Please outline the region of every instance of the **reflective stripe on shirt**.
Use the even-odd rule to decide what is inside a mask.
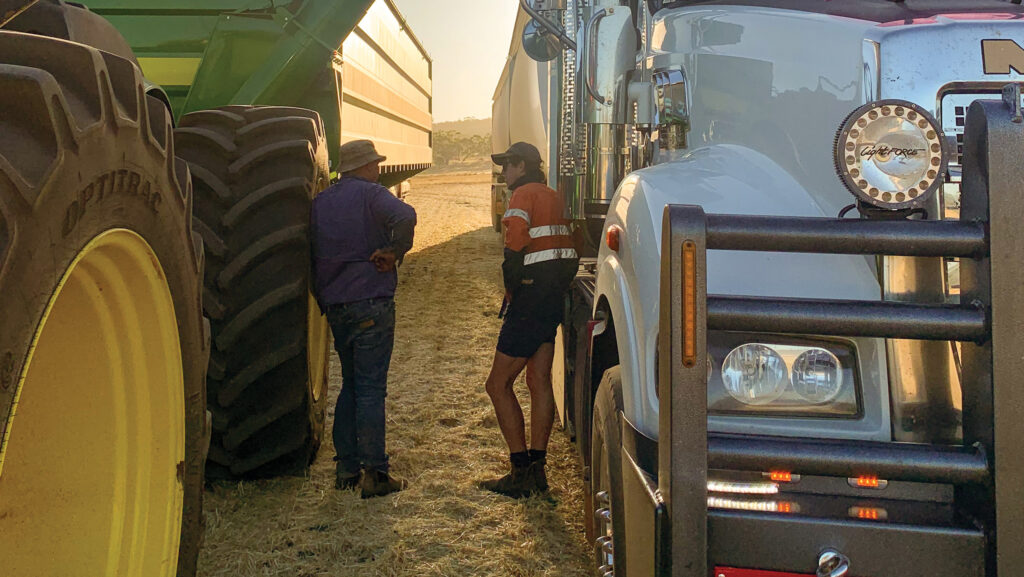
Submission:
[[[523,219],[529,226],[530,220],[529,214],[525,210],[519,209],[509,209],[504,213],[503,218],[519,217]]]
[[[574,248],[556,248],[530,253],[524,256],[524,265],[529,265],[552,260],[563,259],[573,259],[578,258],[577,253]]]
[[[529,234],[531,238],[536,238],[562,235],[570,237],[571,233],[568,226],[562,225],[548,225],[535,227],[529,229]]]

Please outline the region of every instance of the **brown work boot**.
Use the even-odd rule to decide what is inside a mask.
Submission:
[[[528,497],[538,490],[535,484],[535,476],[530,472],[531,466],[512,466],[511,471],[507,474],[501,477],[494,479],[482,481],[477,484],[480,488],[516,499]]]
[[[361,483],[362,492],[361,497],[365,499],[387,495],[405,489],[408,485],[405,480],[392,477],[387,472],[378,470],[368,471],[364,472]]]

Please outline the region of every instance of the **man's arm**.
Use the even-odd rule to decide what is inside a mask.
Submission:
[[[413,211],[412,218],[401,220],[395,222],[391,229],[392,235],[392,247],[394,248],[398,262],[400,263],[408,251],[412,248],[414,240],[414,230],[416,223],[416,217]]]
[[[531,239],[529,234],[530,222],[530,198],[520,192],[514,192],[509,203],[509,207],[502,220],[505,232],[505,240],[504,259],[502,265],[503,280],[507,294],[511,295],[520,284],[524,276],[524,259],[526,249]]]
[[[503,282],[507,296],[510,297],[521,284],[524,277],[524,263],[525,251],[514,251],[506,247],[504,250],[504,257],[502,265],[502,270]]]
[[[505,232],[504,244],[506,248],[517,252],[524,251],[530,242],[531,238],[529,234],[530,223],[529,208],[524,200],[514,195],[502,220]]]
[[[415,210],[409,205],[392,195],[384,187],[378,187],[371,198],[370,209],[378,225],[384,229],[389,240],[389,245],[374,252],[370,259],[377,265],[378,270],[385,271],[402,262],[405,255],[412,247],[414,239],[414,230],[417,220]]]

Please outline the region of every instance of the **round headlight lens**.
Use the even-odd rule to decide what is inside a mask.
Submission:
[[[835,153],[836,167],[844,183],[854,195],[867,204],[888,209],[902,209],[923,206],[930,195],[942,184],[947,162],[945,138],[936,120],[925,110],[910,102],[898,100],[883,100],[864,105],[856,110],[844,121],[837,135]]]
[[[722,378],[726,391],[736,400],[749,405],[762,405],[774,401],[783,394],[788,384],[788,372],[785,361],[776,351],[764,345],[754,343],[742,345],[734,349],[727,355],[722,367]]]
[[[820,404],[830,402],[838,396],[842,386],[842,367],[837,357],[829,351],[821,348],[812,348],[799,355],[793,363],[792,374],[792,382],[795,392],[811,403]]]

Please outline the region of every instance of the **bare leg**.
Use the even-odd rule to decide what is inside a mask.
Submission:
[[[528,359],[526,380],[531,400],[531,421],[530,448],[536,450],[546,450],[552,427],[555,414],[555,405],[551,377],[554,349],[554,343],[545,343]]]
[[[527,358],[512,357],[496,351],[491,370],[486,382],[486,390],[491,399],[500,429],[511,453],[526,451],[525,428],[523,413],[514,393],[513,386],[516,379],[527,363]]]

